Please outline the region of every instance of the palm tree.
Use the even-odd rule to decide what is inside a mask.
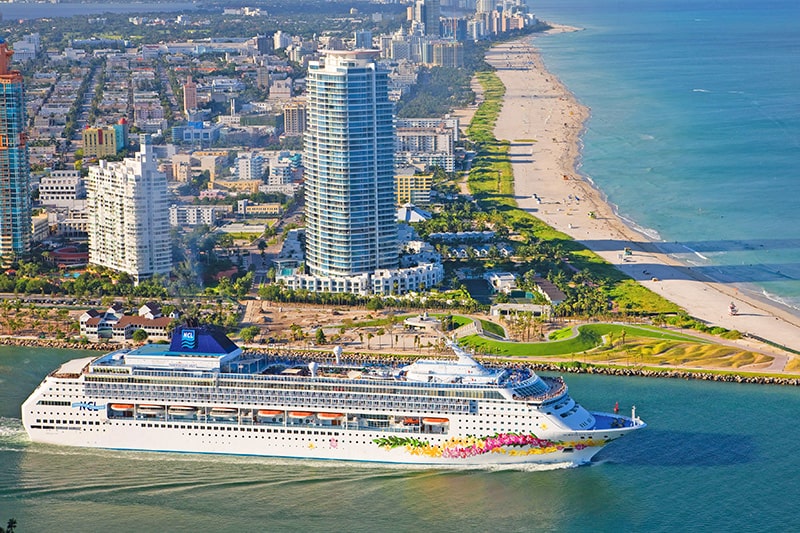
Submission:
[[[385,334],[385,332],[384,328],[379,328],[378,330],[377,328],[376,334],[379,339],[379,350],[382,345],[380,338]]]

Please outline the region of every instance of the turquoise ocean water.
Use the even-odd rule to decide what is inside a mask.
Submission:
[[[126,452],[48,446],[29,443],[20,423],[19,405],[49,371],[76,353],[0,347],[0,523],[16,517],[20,531],[293,531],[522,531],[789,531],[797,529],[795,503],[800,497],[798,444],[800,436],[795,414],[800,411],[800,390],[793,388],[651,379],[566,375],[571,392],[587,408],[610,410],[617,400],[625,411],[633,404],[650,427],[605,447],[590,466],[558,470],[472,470],[454,471],[333,462],[318,462],[246,457]]]
[[[538,38],[535,42],[548,66],[592,112],[584,138],[582,169],[631,225],[666,244],[664,248],[711,276],[792,307],[800,315],[800,97],[800,30],[800,4],[795,0],[546,0],[530,4],[532,9],[541,19],[581,27],[586,31]]]

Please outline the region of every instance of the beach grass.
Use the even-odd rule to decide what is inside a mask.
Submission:
[[[800,359],[796,358],[790,358],[785,366],[784,371],[791,373],[796,373],[800,374]]]

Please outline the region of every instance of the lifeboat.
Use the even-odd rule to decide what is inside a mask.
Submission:
[[[209,413],[209,416],[217,418],[231,418],[236,416],[237,412],[237,408],[221,407],[213,407]]]
[[[418,419],[420,418],[412,417],[407,417],[403,419],[403,424],[406,425],[419,425],[420,420]]]
[[[170,406],[168,409],[169,414],[179,416],[184,416],[193,415],[197,413],[197,408],[189,406],[183,406],[177,405],[179,406]]]
[[[134,406],[131,404],[110,404],[110,409],[114,411],[129,411],[133,410]]]
[[[290,418],[301,419],[308,418],[314,415],[314,413],[306,411],[291,411],[287,414]]]
[[[257,411],[257,415],[261,417],[275,417],[284,415],[282,410],[262,409]]]
[[[164,406],[159,405],[145,404],[140,404],[137,411],[141,414],[151,414],[153,415],[158,414],[162,414],[165,410]]]
[[[445,418],[427,418],[427,417],[422,419],[423,424],[432,425],[444,425],[449,423],[449,419]]]
[[[335,420],[342,419],[346,416],[342,413],[332,413],[322,412],[317,414],[318,418],[322,420]]]

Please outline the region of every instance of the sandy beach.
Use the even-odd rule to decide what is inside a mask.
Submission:
[[[664,243],[657,243],[623,223],[598,190],[578,172],[582,131],[590,113],[559,80],[547,71],[533,43],[544,34],[515,41],[499,44],[487,53],[487,61],[497,69],[497,74],[506,88],[503,107],[495,128],[496,138],[511,141],[510,155],[514,174],[516,200],[519,206],[550,225],[578,240],[648,288],[681,306],[691,315],[708,323],[751,334],[794,349],[800,349],[800,318],[766,301],[742,293],[736,288],[701,276],[691,268],[666,255]],[[546,33],[577,31],[574,27],[556,26]],[[730,314],[729,307],[733,301],[738,311],[736,315]],[[623,254],[624,248],[630,248],[631,255]],[[741,340],[743,347],[752,342]]]

